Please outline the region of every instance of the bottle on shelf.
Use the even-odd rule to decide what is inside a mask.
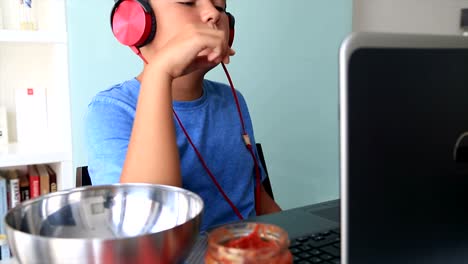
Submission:
[[[23,30],[36,30],[36,24],[32,6],[32,0],[20,0],[19,3],[20,4],[19,8],[20,16],[19,14],[20,29]]]
[[[36,1],[33,6],[32,0],[8,0],[6,1],[2,1],[2,13],[4,25],[4,29],[15,30],[37,30],[37,23],[35,13],[35,7]]]

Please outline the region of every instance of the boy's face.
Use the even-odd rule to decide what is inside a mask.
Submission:
[[[155,13],[157,26],[155,38],[151,45],[156,49],[164,44],[181,30],[185,26],[188,24],[206,24],[212,27],[214,26],[218,29],[224,31],[226,36],[226,40],[229,40],[229,24],[228,17],[225,12],[226,0],[151,0],[151,4]]]

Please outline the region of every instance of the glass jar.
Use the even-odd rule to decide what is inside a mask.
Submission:
[[[229,264],[252,263],[261,264],[265,263],[272,264],[289,264],[293,263],[291,254],[289,250],[289,241],[288,234],[281,228],[275,225],[263,223],[251,222],[243,222],[224,225],[215,229],[208,234],[208,246],[205,258],[205,264]]]

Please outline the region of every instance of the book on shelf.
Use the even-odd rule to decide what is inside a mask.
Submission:
[[[21,203],[20,192],[19,180],[18,171],[14,169],[9,169],[4,177],[6,178],[7,188],[7,193],[8,209],[14,208],[17,205]]]
[[[40,181],[39,174],[37,170],[35,165],[29,165],[27,166],[28,170],[28,174],[30,190],[29,195],[30,193],[30,199],[33,199],[39,196],[40,196]]]
[[[12,208],[24,201],[35,198],[42,195],[57,191],[57,177],[55,172],[49,165],[43,164],[36,165],[26,165],[27,170],[26,171],[18,169],[11,169],[0,171],[0,178],[5,186],[5,195],[0,194],[1,202],[6,201],[7,209]]]
[[[11,258],[11,254],[8,243],[7,242],[7,238],[5,234],[0,234],[0,260],[4,260],[9,259]]]
[[[21,200],[22,202],[30,199],[30,186],[28,177],[27,173],[22,173],[19,175],[20,183],[20,192]]]
[[[8,211],[7,194],[7,181],[6,177],[2,177],[3,173],[4,172],[0,172],[0,217],[3,219]],[[6,235],[5,237],[6,232],[4,224],[4,221],[0,221],[0,260],[4,260],[10,258],[10,251],[7,243],[6,242]]]
[[[7,181],[5,177],[3,177],[3,173],[1,171],[0,174],[0,215],[2,220],[8,210],[7,195]],[[5,234],[4,222],[2,221],[0,221],[0,234]]]
[[[50,177],[46,165],[42,164],[35,165],[39,175],[40,189],[40,195],[42,195],[50,193]]]
[[[49,175],[50,187],[50,192],[56,192],[57,190],[57,177],[55,171],[48,165],[46,165],[47,170]]]

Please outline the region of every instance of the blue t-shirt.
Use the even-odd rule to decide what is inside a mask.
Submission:
[[[203,85],[203,95],[198,99],[191,101],[173,101],[173,106],[183,125],[211,171],[229,198],[236,206],[244,217],[255,215],[254,196],[255,177],[254,164],[250,153],[246,147],[242,137],[242,128],[232,92],[229,86],[212,81],[204,80]],[[137,100],[141,85],[137,79],[131,79],[99,93],[94,97],[88,107],[86,126],[88,153],[88,168],[93,185],[118,183],[128,146],[136,110]],[[200,195],[204,201],[204,212],[201,229],[203,231],[210,227],[239,219],[218,190],[205,170],[175,118],[174,119],[181,165],[183,188],[187,189]],[[236,91],[245,125],[246,130],[250,137],[252,145],[255,148],[255,142],[251,120],[246,103],[240,92]],[[259,162],[263,181],[265,174]],[[255,153],[258,160],[256,148]]]

